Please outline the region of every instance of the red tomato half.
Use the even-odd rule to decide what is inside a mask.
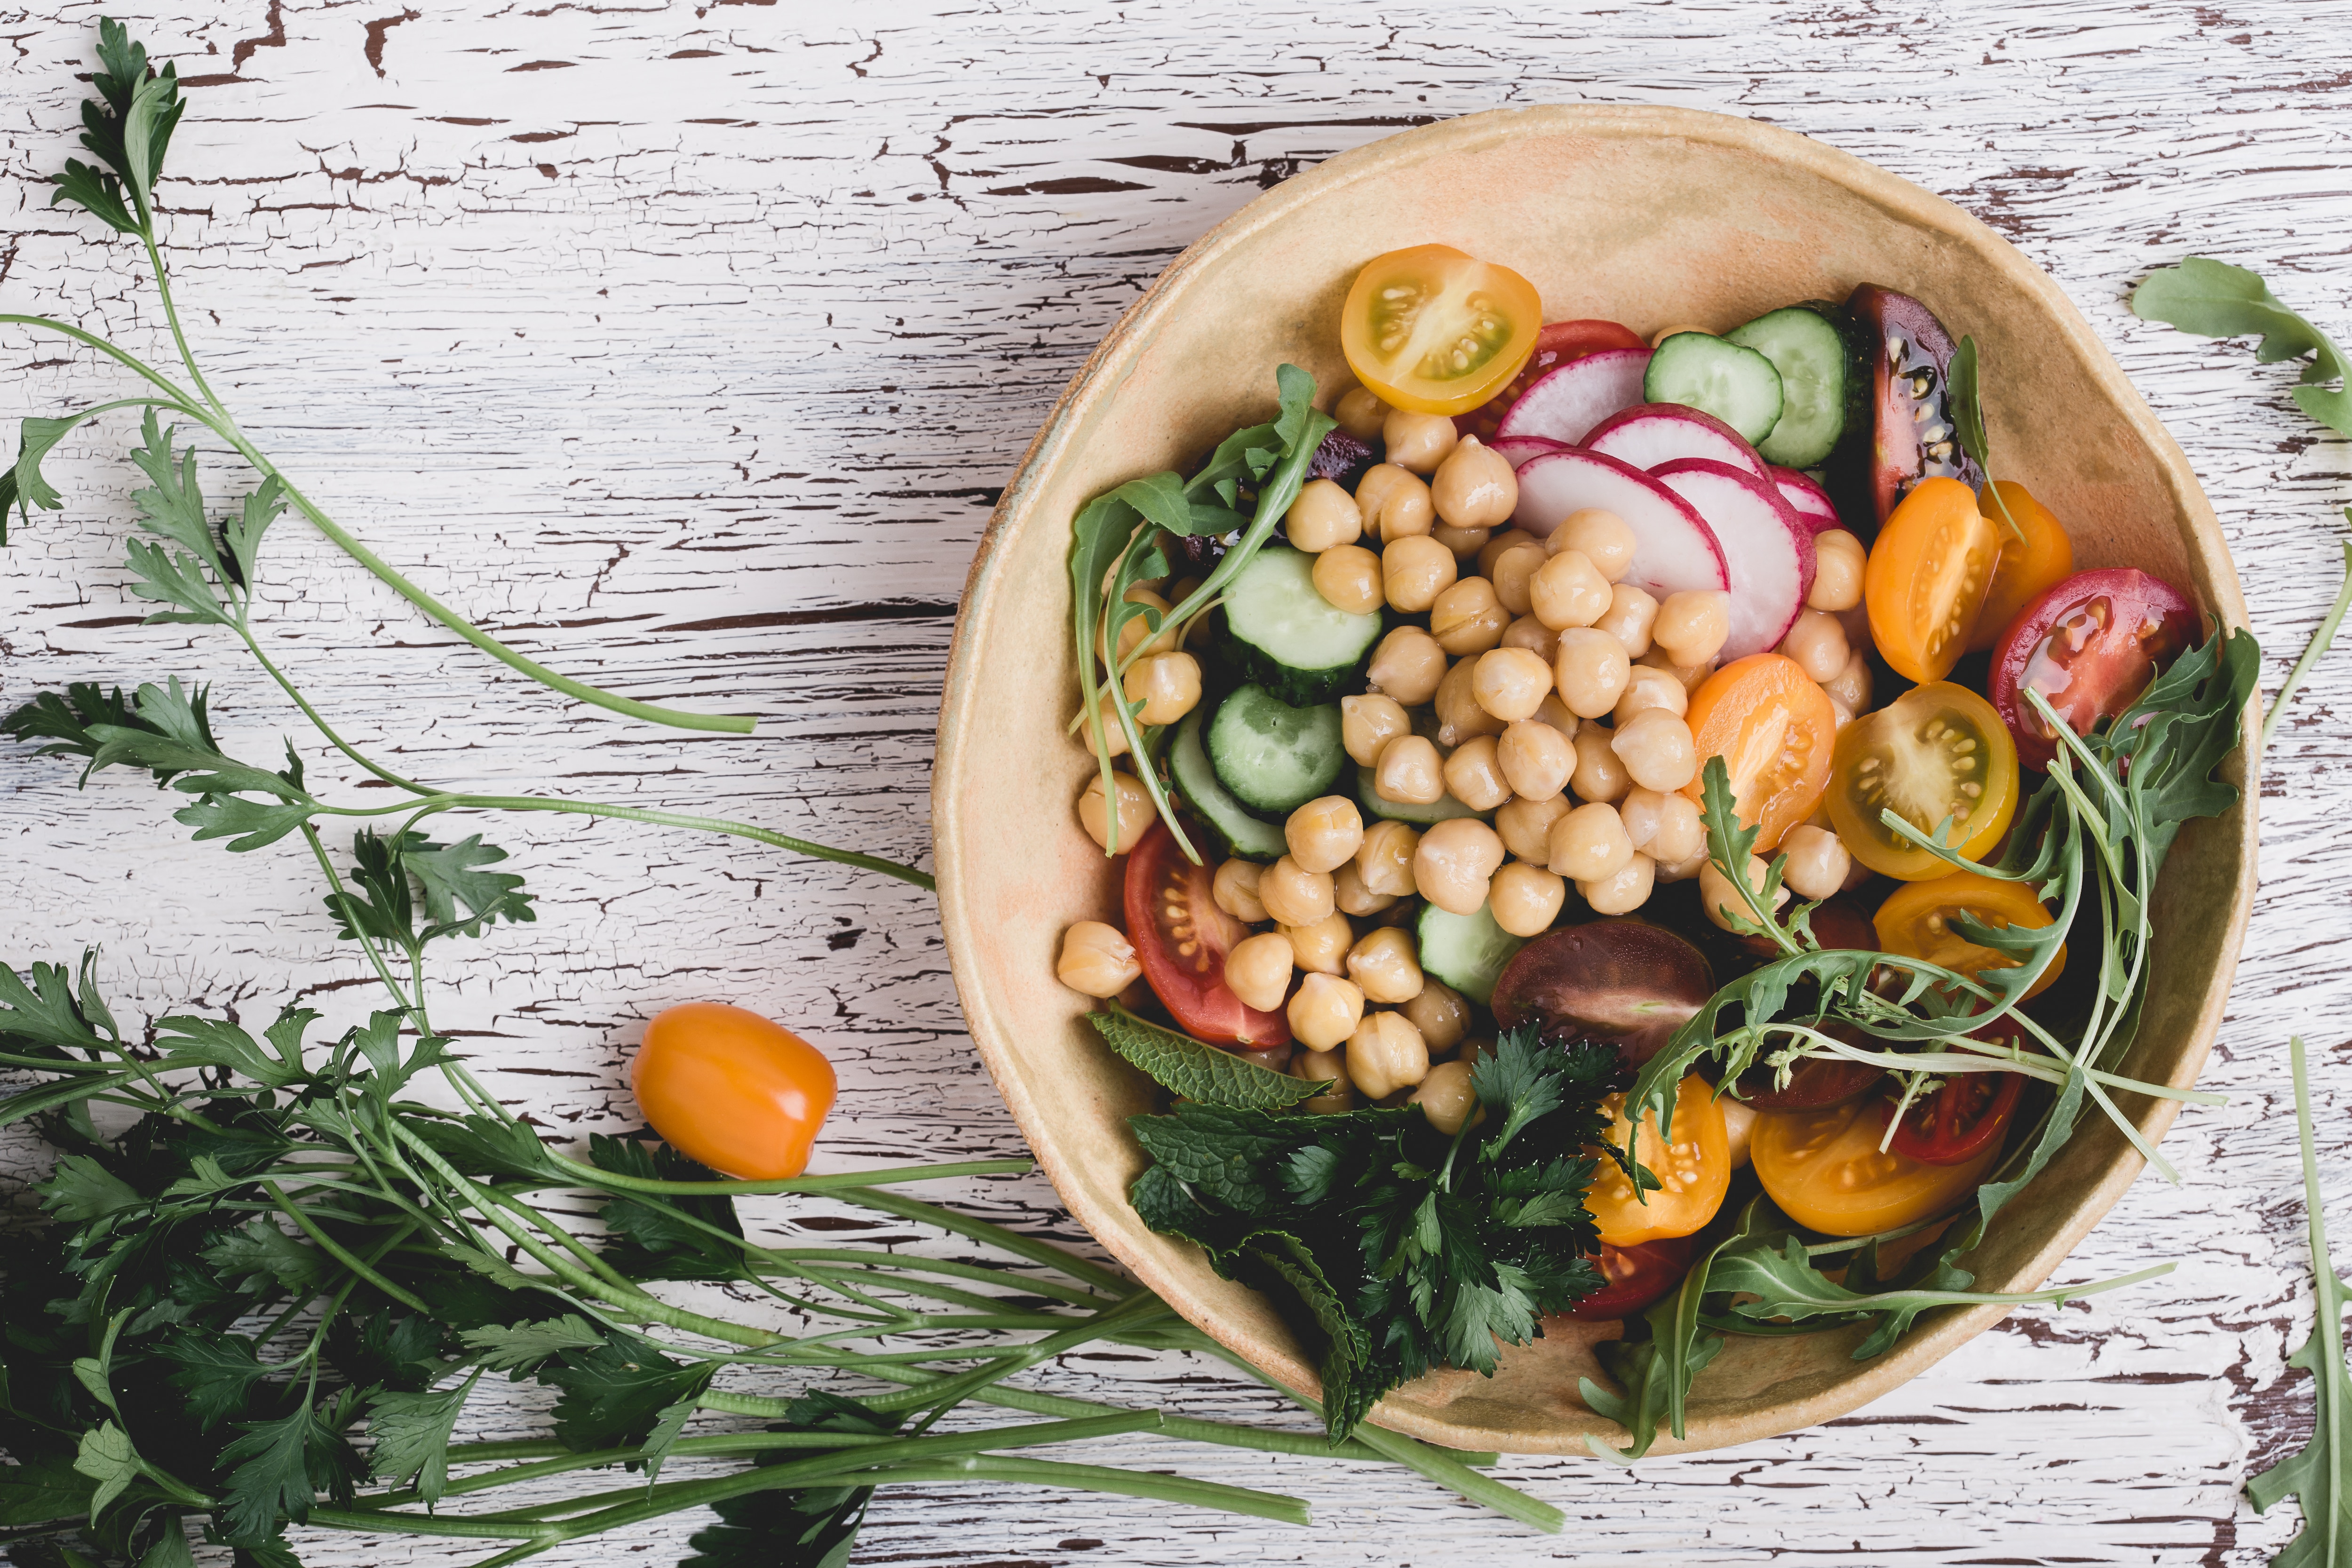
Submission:
[[[1548,324],[1539,330],[1534,349],[1521,369],[1494,397],[1468,413],[1454,416],[1458,434],[1477,436],[1483,443],[1493,440],[1503,415],[1535,379],[1569,361],[1606,349],[1647,349],[1648,342],[1614,321],[1588,319]]]
[[[1963,1164],[1999,1146],[2019,1102],[2025,1079],[2021,1073],[1956,1073],[1938,1091],[1913,1104],[1895,1131],[1890,1147],[1923,1163],[1939,1165]]]
[[[2167,583],[2132,568],[2085,571],[2068,577],[2036,598],[2011,623],[1993,655],[1987,694],[2016,741],[2021,766],[2044,770],[2057,751],[2058,734],[2024,701],[2025,689],[2039,690],[2060,718],[2079,734],[2128,709],[2151,681],[2160,666],[2196,639],[2201,625],[2190,600]]]
[[[1225,956],[1247,931],[1214,904],[1212,868],[1189,862],[1164,823],[1156,822],[1129,857],[1124,886],[1127,938],[1136,950],[1149,984],[1181,1028],[1203,1042],[1257,1049],[1287,1044],[1292,1036],[1285,1014],[1262,1012],[1247,1006],[1223,982]]]
[[[1635,1315],[1655,1303],[1681,1282],[1696,1251],[1696,1237],[1680,1237],[1621,1247],[1604,1244],[1594,1261],[1607,1280],[1601,1289],[1570,1306],[1565,1316],[1586,1321],[1616,1321]]]

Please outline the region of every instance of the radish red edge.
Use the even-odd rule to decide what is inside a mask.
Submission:
[[[1727,590],[1732,580],[1722,544],[1699,510],[1656,479],[1614,458],[1573,448],[1534,456],[1518,468],[1519,503],[1512,521],[1538,537],[1548,536],[1570,513],[1590,507],[1612,511],[1628,524],[1637,539],[1634,557],[1623,580],[1663,598],[1680,590]]]
[[[1768,466],[1733,427],[1702,410],[1681,404],[1640,404],[1608,416],[1590,430],[1581,444],[1589,450],[1612,457],[1651,472],[1669,461],[1695,458],[1707,459],[1742,468],[1761,479],[1768,478]]]
[[[1650,351],[1622,349],[1596,352],[1570,362],[1537,379],[1500,419],[1497,437],[1533,436],[1570,443],[1580,442],[1601,419],[1641,402],[1643,380]]]
[[[1802,521],[1816,534],[1844,527],[1829,493],[1808,475],[1799,470],[1771,465],[1767,476]]]
[[[1795,623],[1811,586],[1817,562],[1812,532],[1773,485],[1735,466],[1696,458],[1663,463],[1651,476],[1696,509],[1717,539],[1728,571],[1731,630],[1719,656],[1725,662],[1777,647]]]
[[[1569,443],[1540,437],[1498,437],[1488,443],[1489,447],[1502,456],[1517,468],[1536,457],[1549,453],[1570,449]]]

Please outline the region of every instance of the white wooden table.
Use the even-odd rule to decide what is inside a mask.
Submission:
[[[178,284],[213,379],[268,450],[362,537],[488,626],[554,666],[639,696],[763,714],[756,739],[687,738],[567,705],[461,647],[292,521],[270,542],[266,637],[351,738],[413,774],[733,816],[907,859],[925,856],[931,725],[956,594],[998,489],[1058,389],[1118,312],[1180,247],[1288,173],[1396,128],[1505,103],[1661,101],[1749,115],[1823,138],[1968,206],[2056,276],[2187,447],[2231,535],[2273,685],[2331,595],[2351,455],[2287,402],[2288,372],[2128,317],[2121,299],[2146,269],[2196,251],[2256,265],[2286,298],[2352,338],[2352,33],[2307,0],[1526,5],[961,5],[745,0],[501,7],[136,0],[122,13],[195,84],[164,193]],[[2284,1040],[2311,1036],[2337,1194],[2352,1135],[2350,837],[2344,834],[2352,654],[2316,678],[2265,768],[2263,894],[2208,1082],[2231,1102],[2183,1114],[2168,1146],[2186,1186],[2144,1180],[2065,1268],[2076,1279],[2180,1261],[2159,1283],[2011,1321],[1893,1396],[1824,1428],[1622,1473],[1577,1460],[1513,1461],[1501,1473],[1569,1511],[1565,1537],[1528,1535],[1390,1473],[1122,1438],[1088,1455],[1304,1494],[1319,1510],[1311,1532],[1100,1500],[946,1489],[885,1493],[860,1549],[866,1563],[1821,1562],[2261,1564],[2294,1531],[2293,1509],[2257,1518],[2237,1488],[2303,1439],[2311,1396],[2281,1365],[2309,1316]],[[620,1071],[647,1015],[677,1000],[729,998],[803,1029],[843,1070],[826,1162],[1019,1153],[1022,1142],[966,1045],[929,900],[909,888],[719,839],[544,817],[466,824],[513,850],[542,915],[442,961],[437,1012],[509,1096],[562,1134],[633,1124]],[[289,846],[238,858],[190,842],[145,784],[117,775],[76,794],[67,767],[0,758],[0,959],[67,958],[93,944],[118,1012],[307,1003],[345,1022],[375,999],[354,952],[333,941],[307,859]],[[68,446],[50,468],[71,499],[0,553],[0,703],[72,680],[212,679],[224,736],[258,758],[300,721],[221,636],[141,626],[120,564],[131,484],[120,426]],[[127,245],[45,205],[75,121],[99,7],[34,0],[0,20],[0,309],[49,309],[168,353]],[[1274,1409],[1206,1364],[1100,1358],[1066,1363],[1060,1384],[1215,1414]],[[41,413],[117,384],[87,356],[0,345],[0,414]],[[312,1538],[311,1563],[452,1562],[431,1544]],[[546,1561],[673,1560],[690,1520]],[[961,1195],[1055,1231],[1055,1196],[1034,1177]],[[358,780],[305,739],[315,777],[345,791]]]

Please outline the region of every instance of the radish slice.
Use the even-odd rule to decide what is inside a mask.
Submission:
[[[1617,459],[1577,448],[1535,456],[1517,470],[1519,499],[1513,523],[1540,537],[1547,536],[1570,514],[1590,507],[1612,511],[1630,526],[1636,538],[1635,553],[1623,580],[1661,598],[1684,590],[1725,590],[1731,584],[1723,548],[1699,512],[1660,481]]]
[[[1696,408],[1676,404],[1641,404],[1611,416],[1593,427],[1580,444],[1591,450],[1612,457],[1649,471],[1666,462],[1687,458],[1704,458],[1744,468],[1761,479],[1768,478],[1768,466],[1736,431],[1722,421]]]
[[[1516,468],[1537,456],[1569,449],[1569,443],[1545,437],[1522,436],[1518,437],[1497,437],[1488,444],[1490,448],[1505,457]]]
[[[1768,476],[1800,519],[1816,534],[1843,526],[1834,504],[1823,488],[1801,471],[1777,466],[1769,467]]]
[[[1643,379],[1650,357],[1648,350],[1618,349],[1597,352],[1568,363],[1536,380],[1501,418],[1497,437],[1535,436],[1572,444],[1580,443],[1592,427],[1609,416],[1643,401]]]
[[[1794,625],[1812,584],[1817,560],[1811,531],[1773,486],[1742,468],[1705,459],[1680,459],[1662,465],[1651,477],[1693,506],[1717,539],[1728,569],[1730,632],[1719,657],[1725,662],[1775,648]]]

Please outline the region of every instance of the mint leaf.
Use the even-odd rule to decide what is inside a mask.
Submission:
[[[1321,1092],[1328,1085],[1273,1071],[1236,1055],[1139,1017],[1114,1004],[1086,1016],[1113,1051],[1176,1096],[1213,1107],[1268,1110],[1291,1105]]]

